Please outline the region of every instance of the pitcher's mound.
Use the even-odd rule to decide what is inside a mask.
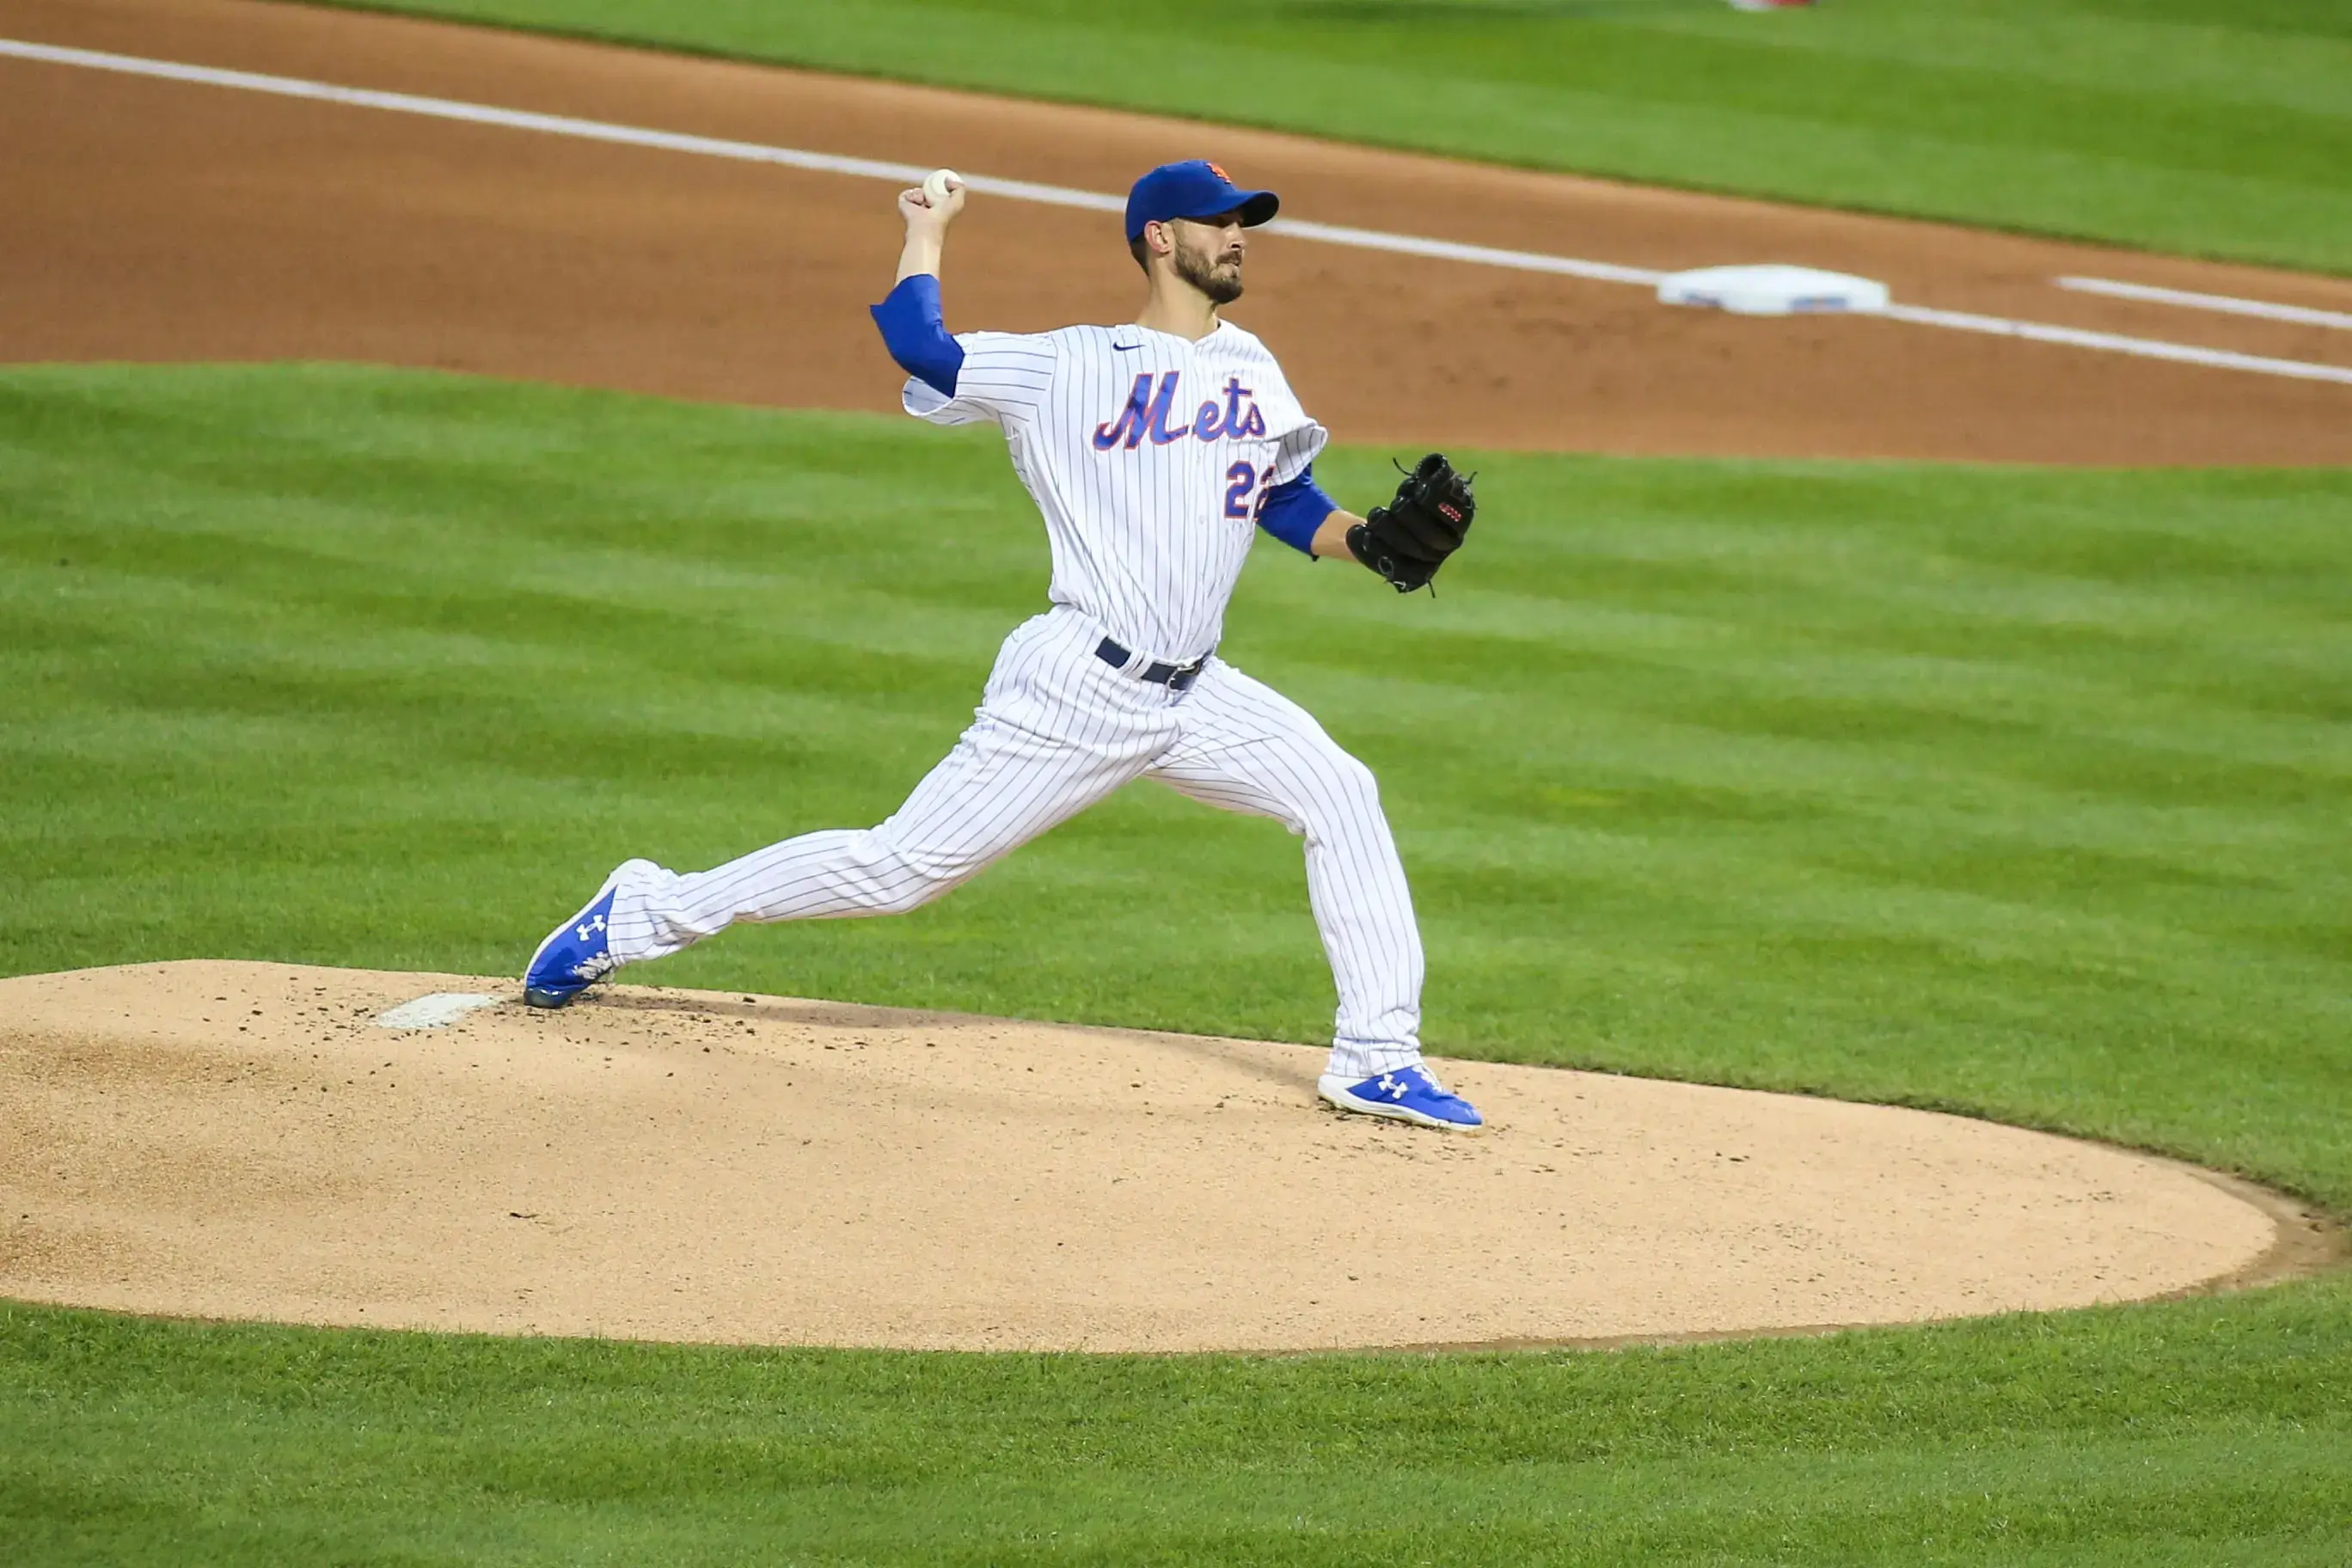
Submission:
[[[0,980],[0,1295],[178,1315],[456,1330],[827,1345],[1176,1351],[1601,1340],[1915,1320],[2148,1297],[2253,1267],[2282,1234],[2263,1207],[2187,1168],[2102,1147],[1930,1113],[1526,1067],[1442,1064],[1492,1125],[1466,1137],[1336,1115],[1312,1096],[1322,1053],[1309,1048],[621,985],[551,1015],[524,1010],[511,981],[196,961]],[[387,1027],[383,1013],[435,992],[506,997],[476,1011],[441,1004],[399,1015],[439,1026]]]

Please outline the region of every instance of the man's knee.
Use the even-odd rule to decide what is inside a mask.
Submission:
[[[1378,781],[1367,764],[1333,744],[1318,750],[1311,773],[1311,786],[1305,803],[1308,831],[1319,837],[1328,837],[1363,820],[1380,820],[1381,810]]]

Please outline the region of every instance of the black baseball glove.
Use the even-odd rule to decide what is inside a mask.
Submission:
[[[1345,539],[1352,554],[1402,594],[1427,586],[1448,556],[1461,546],[1476,510],[1470,479],[1456,472],[1444,454],[1430,453],[1404,478],[1390,505],[1372,509],[1364,522],[1350,528]]]

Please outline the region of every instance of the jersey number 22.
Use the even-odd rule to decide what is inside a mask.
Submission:
[[[1253,465],[1245,461],[1237,461],[1227,469],[1225,475],[1228,484],[1225,493],[1223,513],[1226,518],[1247,521],[1252,515],[1250,497],[1260,477]]]

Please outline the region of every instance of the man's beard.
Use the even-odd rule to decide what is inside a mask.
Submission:
[[[1174,269],[1179,277],[1198,289],[1215,305],[1223,306],[1241,297],[1244,290],[1238,260],[1232,261],[1228,269],[1223,270],[1206,256],[1180,246],[1173,252]]]

